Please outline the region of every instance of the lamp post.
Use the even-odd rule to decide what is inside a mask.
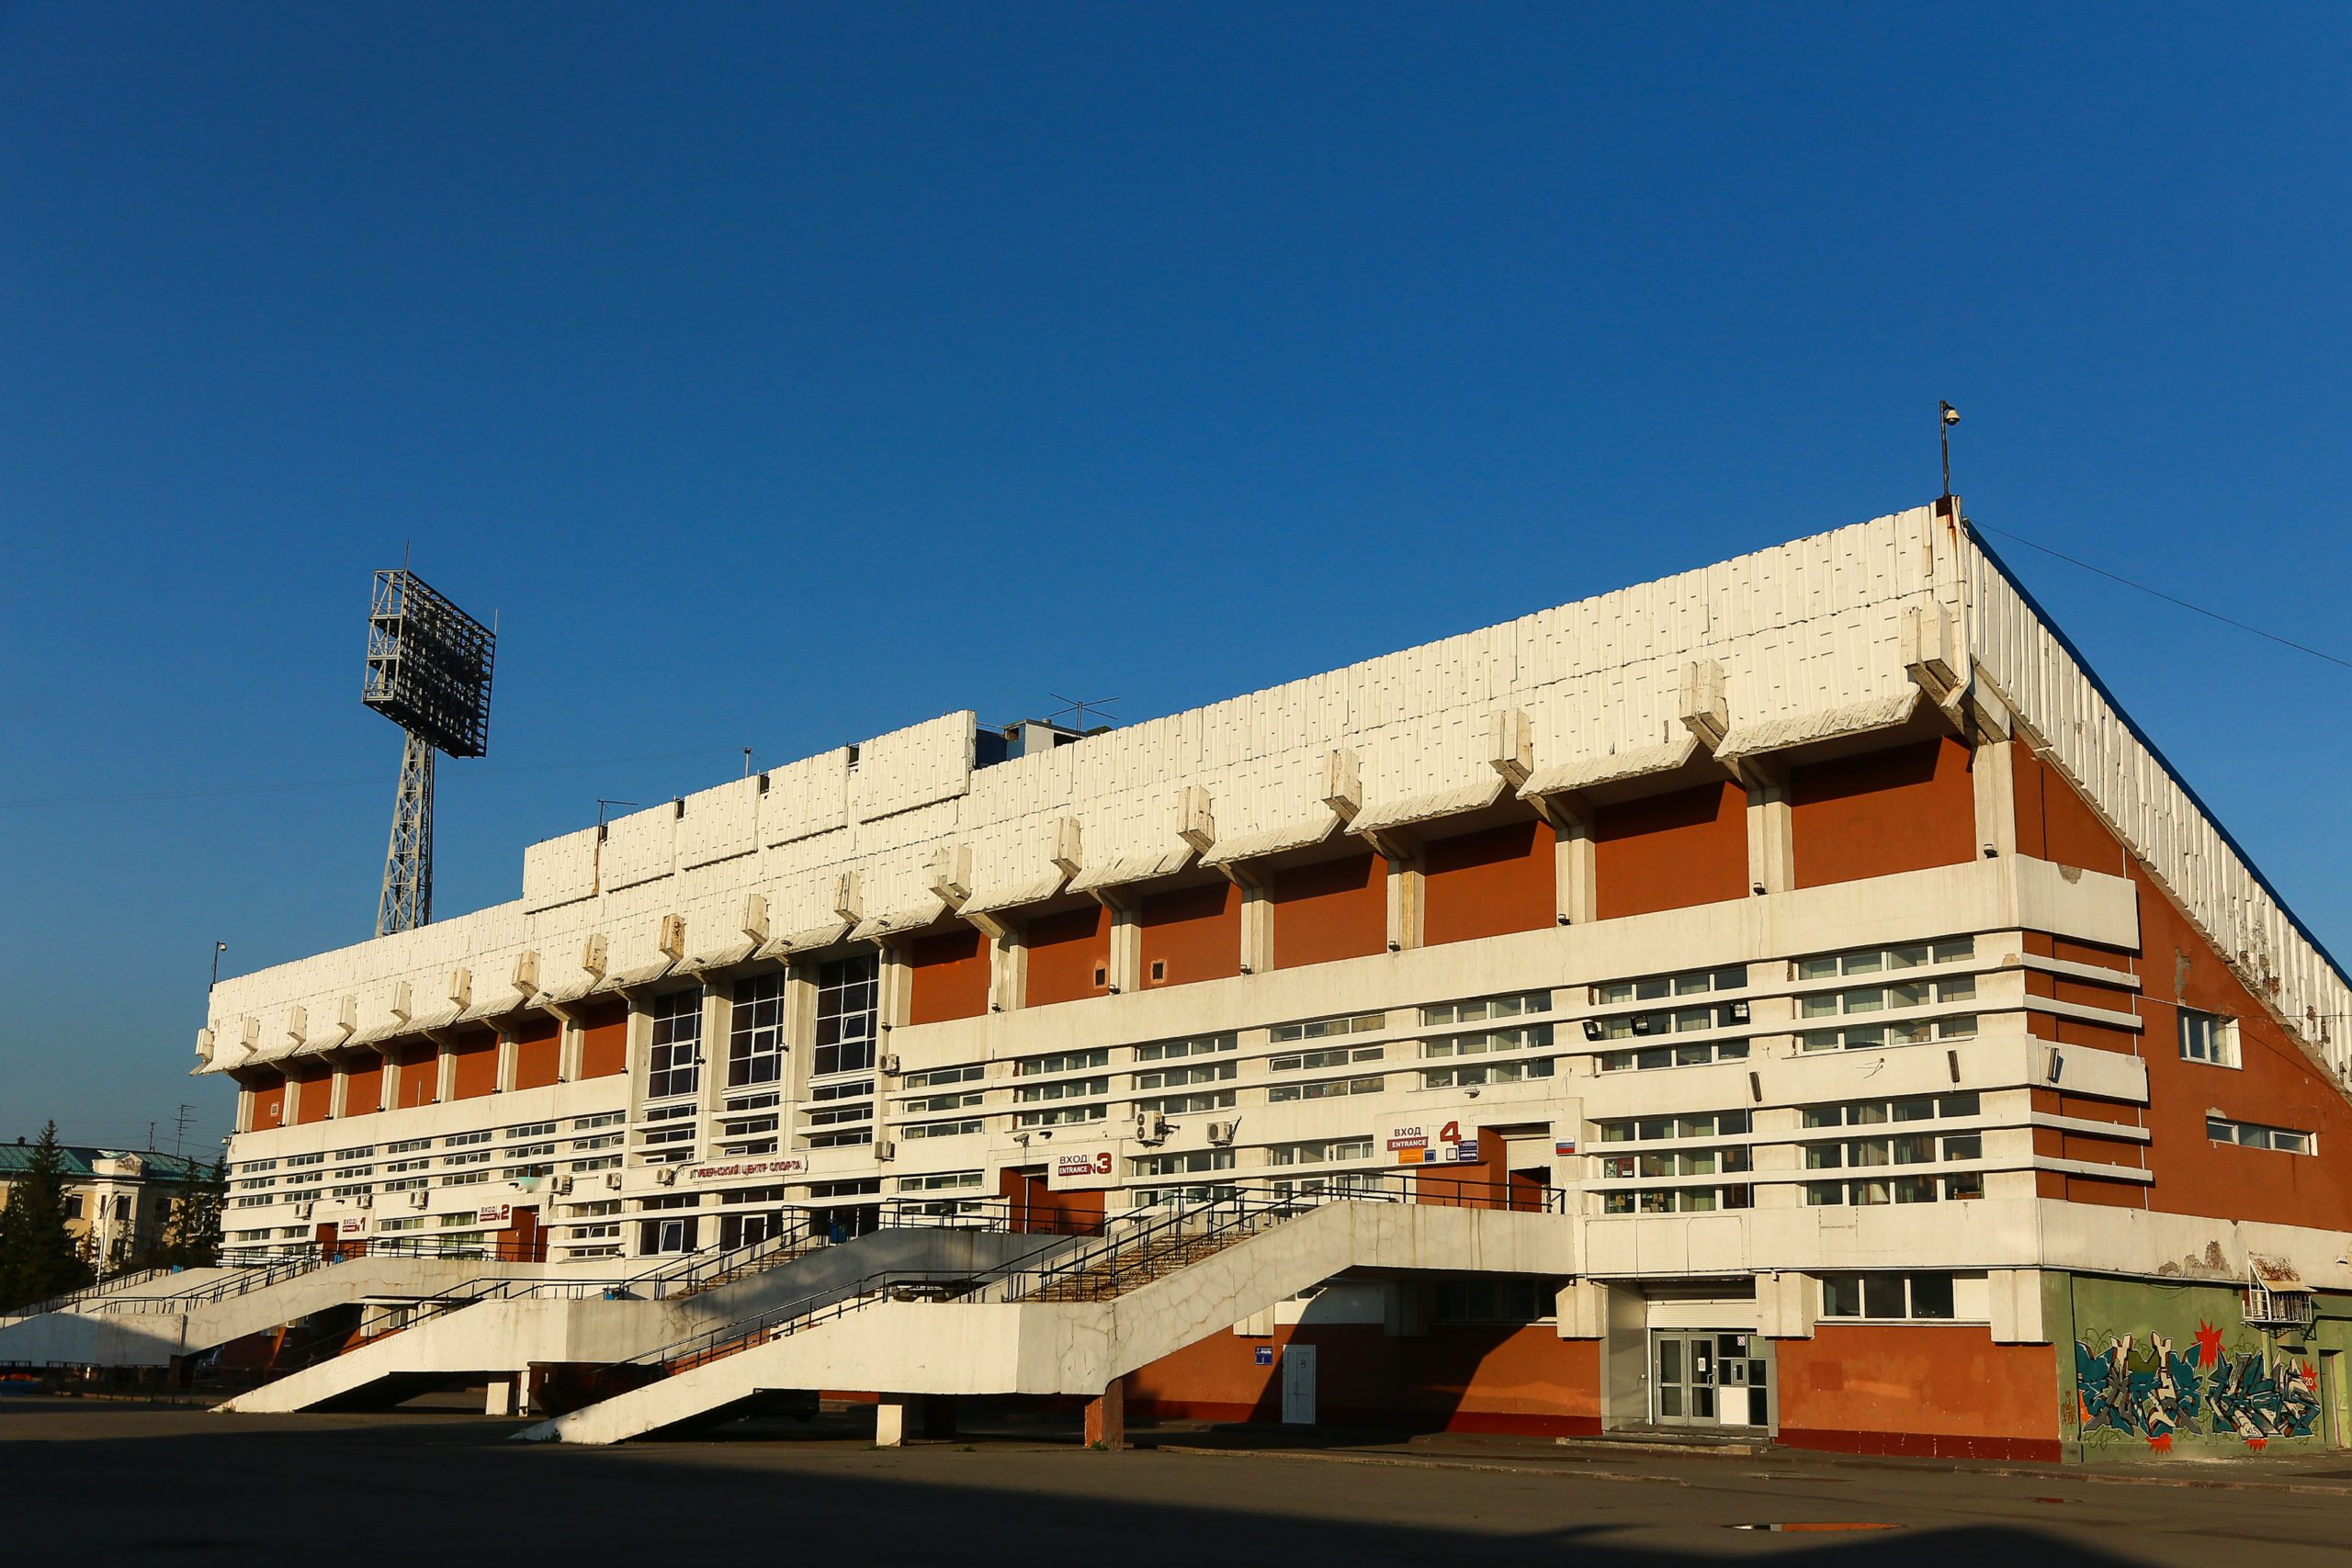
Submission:
[[[211,970],[209,989],[217,988],[219,962],[221,953],[227,950],[228,944],[222,941],[215,941],[211,960]]]

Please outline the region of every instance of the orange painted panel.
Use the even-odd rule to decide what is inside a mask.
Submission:
[[[552,1017],[536,1019],[521,1026],[514,1033],[515,1064],[514,1086],[517,1090],[549,1086],[559,1082],[561,1047],[561,1023]]]
[[[1796,886],[1805,887],[1967,862],[1977,855],[1970,749],[1955,739],[1939,738],[1792,769],[1790,789]]]
[[[488,1096],[496,1091],[498,1066],[498,1040],[486,1031],[472,1032],[453,1046],[450,1053],[455,1061],[451,1099],[458,1100]]]
[[[437,1096],[438,1048],[428,1042],[392,1046],[389,1053],[395,1077],[394,1109],[408,1109],[435,1103]]]
[[[2145,1188],[2074,1178],[2063,1179],[2064,1195],[2084,1201],[2148,1207],[2162,1212],[2336,1230],[2352,1229],[2352,1105],[2320,1073],[2168,897],[2106,830],[2059,773],[2020,748],[2018,757],[2021,852],[2128,877],[2135,885],[2140,925],[2143,1034],[2030,1013],[2035,1035],[2138,1054],[2147,1064],[2150,1101],[2144,1117],[2151,1137],[2144,1161],[2154,1180]],[[2182,1006],[2237,1020],[2241,1066],[2231,1069],[2182,1059],[2179,1053],[2178,1014]],[[2205,1133],[2205,1110],[2217,1105],[2233,1121],[2315,1134],[2317,1153],[2310,1156],[2214,1142]],[[2108,1140],[2081,1140],[2082,1148],[2114,1148]]]
[[[1026,925],[1027,969],[1024,1005],[1042,1006],[1105,994],[1107,987],[1095,981],[1096,968],[1108,966],[1112,912],[1098,904],[1032,918]]]
[[[1548,928],[1556,922],[1556,835],[1542,823],[1531,820],[1430,842],[1424,851],[1423,941],[1430,945]]]
[[[1146,987],[1236,976],[1239,974],[1242,893],[1231,884],[1221,882],[1151,895],[1142,900],[1137,916],[1142,985]],[[1155,964],[1160,967],[1160,978],[1154,978]]]
[[[1281,870],[1272,880],[1272,956],[1276,968],[1287,968],[1385,952],[1386,948],[1386,863],[1376,855],[1367,852]]]
[[[1728,780],[1604,807],[1598,812],[1595,831],[1599,919],[1611,919],[1747,897],[1748,887],[1745,789]]]
[[[309,1066],[289,1070],[288,1078],[300,1086],[296,1100],[296,1121],[298,1124],[310,1124],[329,1119],[332,1102],[333,1071],[322,1066]]]
[[[2047,1443],[2049,1459],[2059,1457],[2057,1355],[2049,1345],[1996,1345],[1984,1325],[1844,1324],[1824,1321],[1813,1338],[1775,1341],[1779,1374],[1781,1440],[1792,1446],[1871,1451],[1965,1451],[1955,1444],[1919,1450],[1886,1447],[1890,1438],[1977,1439],[1993,1445],[1984,1451],[2028,1458]]]
[[[911,944],[909,952],[910,994],[910,1023],[920,1024],[973,1017],[987,1011],[989,979],[989,951],[979,931],[967,928],[920,938]]]
[[[2012,743],[2019,854],[2114,874],[2123,874],[2129,856],[2062,775],[2022,741]]]
[[[619,1075],[628,1070],[628,1010],[626,1002],[614,1000],[587,1006],[580,1014],[582,1035],[581,1074],[583,1079]]]
[[[252,1112],[248,1126],[256,1131],[273,1129],[285,1124],[286,1087],[284,1077],[275,1074],[256,1074],[240,1079],[253,1098]]]
[[[1566,1436],[1600,1430],[1600,1341],[1560,1339],[1554,1325],[1438,1325],[1419,1337],[1389,1337],[1381,1325],[1285,1325],[1265,1337],[1217,1333],[1132,1373],[1125,1392],[1130,1414],[1224,1420],[1275,1421],[1280,1416],[1280,1350],[1291,1344],[1315,1347],[1318,1418],[1326,1423]],[[1263,1345],[1275,1349],[1272,1365],[1259,1366],[1254,1352]]]
[[[365,1115],[378,1111],[381,1103],[384,1070],[381,1057],[369,1057],[363,1065],[353,1068],[345,1074],[344,1103],[346,1116]]]

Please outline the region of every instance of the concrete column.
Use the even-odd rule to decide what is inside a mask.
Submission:
[[[1011,1011],[1024,1007],[1028,954],[1025,940],[1009,925],[989,935],[990,953],[990,1007],[995,1011]]]
[[[584,1036],[576,1017],[559,1014],[560,1032],[558,1077],[560,1082],[568,1083],[579,1081],[582,1074]]]
[[[494,1081],[496,1091],[502,1093],[511,1092],[514,1085],[519,1051],[514,1038],[503,1029],[497,1032],[496,1064]]]
[[[1565,923],[1582,924],[1597,919],[1597,852],[1590,816],[1564,815],[1555,838],[1555,917]]]
[[[1411,950],[1423,946],[1423,919],[1425,878],[1422,863],[1418,853],[1385,859],[1386,880],[1387,944],[1391,952]]]
[[[1778,784],[1749,785],[1747,817],[1750,891],[1765,893],[1786,892],[1794,889],[1792,815],[1785,785]]]
[[[1122,994],[1131,994],[1141,989],[1141,955],[1140,929],[1135,908],[1130,904],[1112,908],[1108,967],[1108,982]]]
[[[348,1105],[349,1078],[347,1071],[340,1067],[333,1067],[329,1080],[329,1119],[339,1119],[354,1112]],[[367,1107],[362,1110],[373,1110],[373,1107]]]
[[[1116,1451],[1126,1450],[1124,1400],[1124,1379],[1112,1381],[1101,1395],[1087,1401],[1084,1413],[1084,1440],[1088,1448]]]
[[[1273,908],[1269,888],[1263,886],[1245,886],[1242,889],[1240,918],[1241,966],[1246,973],[1266,973],[1272,968]]]
[[[455,1057],[444,1038],[436,1041],[435,1075],[435,1104],[448,1104],[454,1098],[455,1072]]]
[[[878,1448],[895,1448],[904,1446],[910,1435],[922,1435],[926,1402],[923,1396],[884,1394],[877,1400],[876,1443]]]
[[[2018,828],[2014,776],[2016,741],[2003,740],[1979,745],[1973,751],[1972,768],[1976,840],[1979,856],[1985,858],[2007,857],[2018,853]]]

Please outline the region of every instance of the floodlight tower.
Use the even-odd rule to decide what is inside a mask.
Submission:
[[[405,734],[403,758],[376,923],[378,936],[421,927],[431,920],[434,753],[467,758],[485,755],[495,635],[404,568],[376,572],[372,592],[364,703],[401,727]]]

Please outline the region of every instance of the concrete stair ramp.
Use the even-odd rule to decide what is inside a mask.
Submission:
[[[225,1278],[168,1295],[110,1298],[88,1304],[91,1310],[48,1313],[0,1329],[0,1364],[159,1368],[247,1337],[294,1324],[322,1311],[371,1299],[427,1296],[476,1277],[535,1273],[538,1266],[457,1258],[368,1256],[245,1280]]]
[[[831,1305],[877,1279],[968,1278],[1035,1248],[1035,1238],[974,1230],[918,1226],[881,1230],[841,1243],[782,1247],[753,1268],[732,1262],[716,1269],[672,1265],[602,1288],[582,1288],[579,1281],[493,1282],[479,1298],[239,1395],[215,1408],[239,1414],[390,1407],[424,1390],[522,1374],[535,1367],[562,1365],[606,1368],[797,1303],[810,1312]]]
[[[1091,1259],[1083,1248],[1045,1279],[1033,1272],[954,1300],[924,1301],[880,1291],[672,1359],[673,1375],[525,1430],[523,1439],[605,1444],[702,1426],[754,1405],[765,1393],[841,1387],[893,1394],[1099,1394],[1116,1379],[1351,1269],[1567,1275],[1575,1273],[1574,1222],[1559,1215],[1346,1200],[1280,1213],[1192,1259],[1102,1299],[1065,1300],[1058,1282],[1086,1276]]]

